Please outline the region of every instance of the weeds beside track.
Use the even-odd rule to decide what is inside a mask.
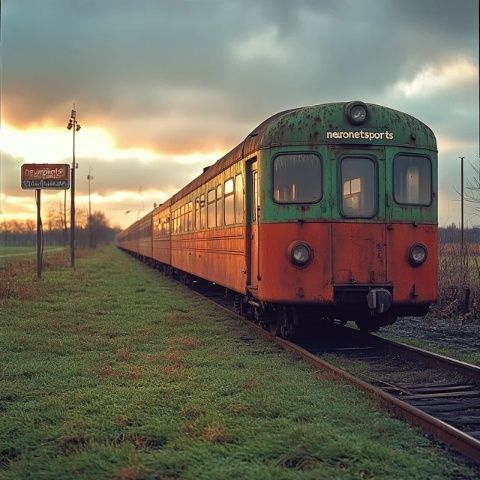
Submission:
[[[349,385],[313,369],[256,336],[209,303],[111,247],[79,260],[75,271],[56,267],[45,272],[43,294],[24,300],[12,297],[1,301],[0,389],[0,479],[44,478],[191,479],[250,478],[303,479],[340,478],[475,478],[475,471],[452,459],[413,429],[377,410],[377,404]]]

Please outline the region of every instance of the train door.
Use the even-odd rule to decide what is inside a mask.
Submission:
[[[380,149],[371,149],[359,151],[353,150],[336,151],[337,181],[337,220],[332,223],[332,264],[335,284],[385,284],[387,277],[387,255],[385,225],[385,170],[384,151]]]
[[[247,267],[247,285],[249,290],[254,294],[258,288],[259,272],[259,214],[260,210],[258,189],[259,185],[258,168],[256,158],[246,163],[246,173],[247,177],[246,186],[246,203],[247,221],[246,244],[247,259],[246,263]]]

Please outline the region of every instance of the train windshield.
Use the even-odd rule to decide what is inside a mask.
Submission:
[[[274,200],[279,203],[316,203],[322,198],[322,167],[320,157],[315,154],[307,153],[301,154],[285,154],[279,155],[274,159],[273,168],[273,178]]]
[[[431,165],[430,160],[426,157],[402,155],[398,155],[394,160],[394,197],[396,202],[400,204],[415,205],[430,205],[431,201]]]
[[[345,217],[373,217],[376,213],[376,199],[377,191],[375,183],[376,175],[376,166],[373,160],[369,158],[344,158],[341,163],[342,201],[342,212]]]

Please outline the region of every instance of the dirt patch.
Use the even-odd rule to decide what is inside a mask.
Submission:
[[[170,343],[177,346],[183,346],[188,348],[189,349],[197,348],[201,345],[201,341],[197,339],[192,337],[188,337],[184,336],[185,337],[175,337],[171,339],[170,338]]]
[[[213,423],[206,426],[201,434],[200,438],[208,442],[219,443],[228,443],[232,441],[232,437],[227,431],[224,425],[219,423]]]

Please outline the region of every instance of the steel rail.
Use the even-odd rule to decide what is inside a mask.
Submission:
[[[398,417],[413,425],[421,428],[443,442],[476,462],[480,463],[480,441],[438,419],[376,387],[325,361],[301,347],[289,341],[273,335],[252,322],[240,317],[249,327],[268,340],[272,340],[283,348],[296,354],[312,366],[327,370],[337,376],[357,386],[378,400]]]
[[[235,319],[239,319],[251,329],[264,338],[277,344],[286,350],[292,352],[314,367],[325,370],[337,377],[355,385],[373,397],[396,416],[414,426],[418,426],[424,431],[430,434],[435,438],[474,461],[480,464],[480,441],[456,428],[374,386],[331,364],[292,342],[276,336],[240,315],[198,292],[194,292],[221,308]],[[423,350],[412,347],[417,355]],[[432,354],[433,358],[440,361],[436,358],[437,354]],[[457,361],[450,359],[455,366]],[[387,341],[386,345],[395,342]],[[368,335],[379,339],[376,335]],[[438,355],[439,357],[448,358]]]
[[[476,365],[471,364],[420,348],[391,340],[372,334],[368,334],[364,337],[374,345],[386,350],[402,353],[407,352],[410,357],[422,360],[431,365],[444,367],[458,372],[473,381],[480,382],[480,367]]]
[[[211,302],[223,310],[231,317],[240,320],[256,333],[267,340],[273,341],[282,348],[295,354],[314,367],[327,371],[335,376],[352,384],[364,391],[397,417],[414,426],[420,427],[423,431],[428,433],[438,440],[477,463],[480,464],[480,441],[475,438],[419,409],[327,362],[303,348],[289,341],[274,335],[256,324],[202,293],[191,288],[190,291]],[[358,334],[389,347],[399,349],[422,357],[422,359],[429,358],[433,361],[448,364],[457,368],[463,368],[467,366],[466,370],[477,373],[478,367],[414,347],[384,339],[375,335],[358,333]]]

